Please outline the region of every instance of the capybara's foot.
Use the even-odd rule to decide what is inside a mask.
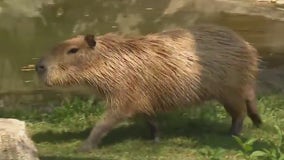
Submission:
[[[258,129],[262,124],[263,123],[259,115],[257,114],[251,114],[250,116],[253,122],[254,126],[256,126]]]
[[[77,148],[76,152],[90,152],[94,149],[97,148],[97,145],[95,145],[88,141],[86,141],[78,148]]]
[[[236,125],[238,124],[232,124],[231,129],[229,131],[230,135],[233,136],[239,136],[240,135],[242,126],[240,124]]]
[[[243,121],[244,117],[241,117],[237,119],[233,119],[232,121],[232,125],[230,130],[230,134],[235,136],[239,136],[241,133],[243,125]]]
[[[240,132],[238,132],[230,130],[229,133],[230,136],[235,136],[239,137],[240,136]]]

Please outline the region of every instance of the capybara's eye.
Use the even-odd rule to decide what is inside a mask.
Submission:
[[[79,48],[73,48],[69,50],[68,53],[69,54],[74,54],[78,52]]]

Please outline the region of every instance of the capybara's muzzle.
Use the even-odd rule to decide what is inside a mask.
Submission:
[[[37,63],[35,68],[37,73],[40,75],[44,74],[45,73],[47,69],[44,63],[43,64],[43,59],[42,59]]]

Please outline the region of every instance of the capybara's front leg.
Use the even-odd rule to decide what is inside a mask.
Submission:
[[[120,114],[116,114],[108,110],[104,115],[102,119],[98,122],[92,130],[89,136],[82,145],[83,146],[79,147],[77,151],[80,152],[88,152],[97,147],[103,137],[106,136],[109,131],[118,124],[124,120],[125,120],[126,117]]]

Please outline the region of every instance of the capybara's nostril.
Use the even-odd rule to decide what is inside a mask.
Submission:
[[[39,63],[36,65],[36,69],[37,73],[41,74],[45,72],[46,71],[46,67],[41,63]]]

